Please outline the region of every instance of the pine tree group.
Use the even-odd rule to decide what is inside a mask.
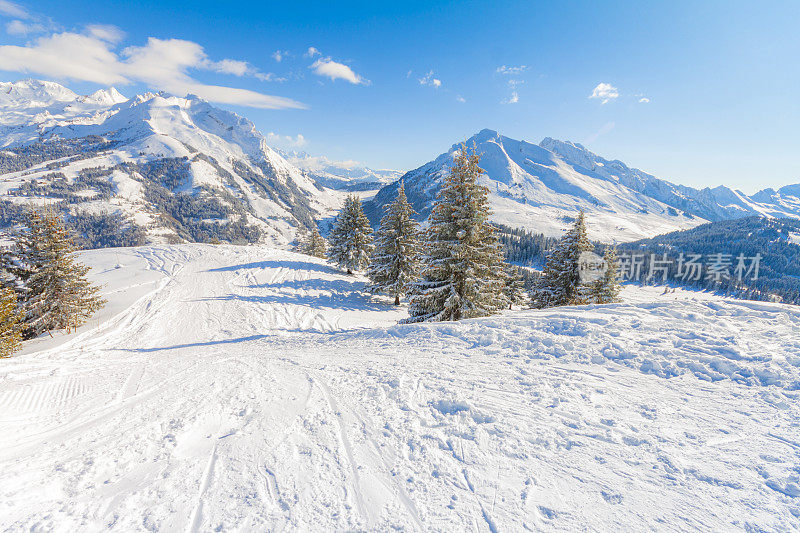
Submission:
[[[32,210],[27,215],[25,229],[17,233],[14,246],[2,253],[2,266],[4,273],[4,285],[15,292],[23,315],[23,338],[32,338],[42,333],[58,329],[66,329],[69,333],[81,325],[105,303],[97,294],[98,288],[90,284],[86,277],[89,267],[77,262],[74,255],[75,249],[71,235],[56,214],[47,210],[41,211]]]
[[[490,315],[507,306],[507,300],[503,292],[504,282],[502,252],[494,227],[489,222],[488,189],[478,184],[478,177],[483,171],[479,166],[480,155],[474,150],[470,151],[463,144],[443,185],[429,219],[429,226],[425,234],[424,251],[420,278],[413,286],[410,297],[408,322],[457,320]]]
[[[17,304],[16,293],[11,289],[3,286],[0,290],[0,358],[8,357],[20,348],[22,337],[22,330],[21,323],[23,316]]]
[[[320,233],[316,225],[312,230],[312,231],[306,234],[299,242],[297,250],[301,253],[315,257],[322,258],[326,258],[327,243]]]
[[[386,214],[382,219],[375,235],[375,246],[367,274],[372,283],[372,290],[387,293],[395,297],[394,305],[399,305],[401,295],[406,294],[417,276],[419,261],[418,238],[419,234],[418,225],[413,216],[415,212],[408,201],[405,194],[403,182],[399,181],[397,197],[386,209]]]
[[[615,247],[607,247],[604,252],[604,261],[606,266],[606,270],[601,278],[591,284],[590,295],[592,302],[602,304],[619,302],[620,287],[619,278],[619,263]]]
[[[525,305],[528,301],[528,295],[525,286],[520,267],[506,263],[504,266],[504,283],[503,292],[507,300],[509,308],[513,305]]]
[[[558,242],[556,246],[548,255],[544,269],[532,296],[534,306],[541,308],[569,305],[577,305],[587,303],[589,296],[589,288],[581,282],[579,271],[579,260],[581,253],[595,249],[587,237],[585,214],[581,211],[574,224]]]
[[[329,244],[327,255],[329,261],[346,270],[348,274],[366,267],[369,263],[370,255],[373,249],[372,236],[372,229],[368,219],[363,211],[361,201],[357,196],[352,195],[347,197],[342,209],[336,218],[329,239]]]

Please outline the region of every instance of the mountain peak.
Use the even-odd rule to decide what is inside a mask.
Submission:
[[[473,141],[477,143],[483,142],[487,140],[500,137],[500,134],[496,131],[485,127],[467,141]]]
[[[109,87],[109,88],[96,91],[90,95],[83,97],[83,101],[93,103],[105,105],[112,105],[124,102],[129,100],[114,87]]]
[[[55,82],[32,79],[27,79],[14,82],[0,82],[0,107],[4,108],[35,107],[46,107],[54,104],[74,101],[79,96],[69,89]]]
[[[582,144],[570,141],[564,141],[552,138],[553,137],[546,137],[538,144],[543,148],[558,153],[558,148],[570,150],[569,149],[577,150],[595,156],[595,154],[593,153],[584,146]]]

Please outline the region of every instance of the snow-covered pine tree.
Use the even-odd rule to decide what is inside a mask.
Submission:
[[[16,278],[10,285],[16,287],[18,299],[25,316],[24,321],[23,336],[27,339],[55,329],[65,329],[72,331],[82,324],[106,302],[96,295],[98,288],[90,284],[86,277],[89,267],[75,261],[72,237],[56,213],[45,209],[41,211],[31,210],[26,217],[26,229],[18,233],[14,255],[17,259],[4,267]]]
[[[542,274],[532,295],[533,305],[540,308],[568,305],[585,304],[588,298],[588,287],[582,284],[579,274],[579,258],[582,252],[591,251],[595,248],[588,239],[586,230],[585,213],[581,211],[574,224],[558,242],[556,246],[549,254]]]
[[[36,335],[27,327],[27,323],[34,319],[35,313],[31,303],[32,294],[29,285],[29,281],[37,269],[37,261],[40,254],[39,252],[45,241],[43,217],[41,212],[32,209],[25,213],[25,223],[10,235],[13,241],[11,246],[3,249],[0,255],[2,274],[2,286],[15,292],[19,309],[22,317],[22,333],[25,340]]]
[[[308,255],[320,258],[326,258],[327,243],[319,232],[318,228],[315,225],[311,232],[307,233],[301,240],[298,247],[298,252]]]
[[[17,297],[15,291],[3,286],[0,290],[0,358],[9,357],[20,348],[22,337],[22,328],[21,321],[23,317],[17,303]]]
[[[607,247],[604,252],[604,259],[606,266],[606,270],[603,276],[591,284],[591,301],[595,303],[612,303],[619,302],[620,285],[619,280],[619,263],[617,255],[616,247]]]
[[[509,309],[514,305],[525,305],[528,300],[528,296],[522,275],[518,266],[507,263],[505,263],[503,268],[504,274],[504,286],[503,291],[508,303]]]
[[[503,289],[504,285],[502,251],[493,225],[489,224],[488,188],[478,184],[477,179],[483,171],[479,166],[480,157],[474,148],[470,152],[463,144],[438,195],[436,203],[429,217],[429,226],[426,232],[420,279],[413,285],[410,297],[408,322],[457,320],[490,315],[508,305]]]
[[[346,270],[350,274],[365,267],[369,264],[369,257],[373,249],[372,236],[372,229],[368,219],[364,213],[360,199],[356,196],[350,195],[346,199],[342,209],[335,219],[329,239],[327,255],[329,261]]]
[[[407,293],[411,283],[415,280],[418,272],[419,239],[418,223],[413,219],[414,211],[407,199],[402,181],[399,181],[396,200],[388,205],[375,236],[375,246],[367,274],[372,283],[371,289],[395,296],[395,305],[400,305],[400,296]]]

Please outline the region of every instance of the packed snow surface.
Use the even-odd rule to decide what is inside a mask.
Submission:
[[[73,531],[435,530],[444,531],[598,530],[796,531],[800,522],[800,310],[791,306],[728,300],[705,294],[627,287],[623,304],[514,312],[457,323],[397,325],[406,312],[361,291],[364,280],[341,274],[319,260],[266,247],[165,245],[83,253],[111,304],[77,334],[38,338],[12,359],[0,361],[0,530]]]

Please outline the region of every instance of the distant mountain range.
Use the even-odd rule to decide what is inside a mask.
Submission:
[[[766,189],[752,196],[724,187],[700,190],[670,183],[616,161],[610,161],[594,154],[579,144],[546,138],[538,145],[506,137],[486,128],[465,142],[468,147],[474,146],[481,155],[482,183],[488,187],[495,220],[509,226],[526,228],[549,235],[559,235],[581,208],[587,212],[591,237],[596,240],[624,242],[697,226],[706,222],[758,215],[772,217],[800,217],[800,185],[787,186],[777,191]],[[408,197],[422,221],[429,214],[444,177],[461,145],[456,143],[450,150],[428,163],[402,176]],[[395,198],[397,183],[383,187],[365,207],[373,223],[379,220],[385,204]]]
[[[376,190],[397,180],[403,173],[395,170],[375,170],[355,161],[333,161],[324,156],[314,156],[302,151],[279,151],[287,161],[305,172],[321,186],[340,190],[355,191]]]
[[[579,144],[560,141],[546,137],[539,146],[558,155],[576,169],[587,171],[655,199],[673,207],[710,221],[727,220],[752,216],[764,216],[772,218],[800,216],[800,184],[786,186],[779,189],[764,189],[750,196],[738,190],[734,190],[724,186],[700,189],[679,185],[657,178],[640,170],[630,168],[619,160],[610,161],[594,154]]]
[[[163,93],[147,93],[128,99],[112,87],[82,96],[57,83],[34,80],[0,83],[0,221],[11,224],[27,202],[54,202],[75,218],[95,219],[79,224],[103,234],[103,228],[134,227],[150,242],[216,241],[290,243],[298,232],[332,216],[346,192],[379,190],[364,207],[374,224],[379,221],[384,205],[394,198],[398,180],[402,179],[420,219],[426,219],[459,145],[426,164],[401,176],[398,171],[370,169],[356,162],[336,162],[325,157],[273,149],[251,121],[194,96],[178,97]],[[505,137],[485,129],[466,142],[479,150],[496,222],[553,236],[561,233],[581,208],[589,215],[591,237],[603,241],[629,241],[697,226],[706,222],[756,215],[800,218],[800,185],[764,190],[751,196],[723,187],[699,190],[674,184],[591,153],[580,145],[547,138],[538,145]]]

